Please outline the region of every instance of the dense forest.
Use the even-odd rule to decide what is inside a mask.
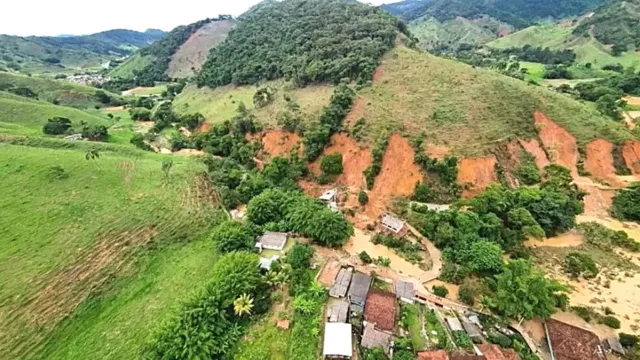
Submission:
[[[558,19],[568,16],[581,14],[590,9],[602,4],[605,0],[580,0],[564,1],[542,0],[444,0],[422,1],[413,0],[404,2],[404,6],[385,6],[384,9],[397,16],[401,16],[406,20],[413,20],[425,16],[432,16],[441,21],[449,20],[458,17],[475,18],[481,15],[488,15],[492,17],[518,27],[525,27],[540,19],[549,17]],[[410,2],[419,2],[421,6],[408,6]]]
[[[575,29],[574,33],[587,36],[586,35],[590,34],[603,43],[623,46],[628,47],[640,48],[640,28],[638,25],[640,21],[640,0],[632,0],[618,1],[608,2],[599,8],[593,16],[583,22]]]
[[[370,79],[383,54],[392,47],[399,23],[396,19],[379,9],[358,3],[335,0],[324,1],[316,0],[292,0],[284,2],[268,2],[255,7],[242,16],[240,25],[231,33],[225,42],[212,50],[197,79],[198,85],[213,87],[229,84],[252,84],[260,81],[285,77],[292,80],[299,86],[315,82],[329,81],[336,82],[343,78],[359,79],[363,82]]]

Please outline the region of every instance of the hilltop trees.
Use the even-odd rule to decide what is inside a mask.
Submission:
[[[51,119],[48,119],[47,123],[43,126],[43,133],[50,135],[61,135],[70,133],[73,130],[71,121],[67,118],[61,117],[55,117]]]
[[[218,250],[222,253],[245,250],[252,250],[255,242],[255,234],[250,228],[239,222],[233,221],[226,221],[215,228],[211,235],[211,239]]]

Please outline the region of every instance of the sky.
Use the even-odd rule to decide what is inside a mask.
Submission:
[[[229,14],[238,16],[261,0],[162,0],[158,1],[140,0],[108,0],[100,2],[88,0],[5,0],[0,8],[0,34],[27,36],[31,35],[44,36],[54,36],[63,34],[84,35],[112,29],[122,28],[141,31],[152,28],[168,31],[180,25],[185,25],[209,17],[216,17],[220,14]],[[400,0],[360,0],[375,5],[398,1]],[[177,12],[174,2],[180,3],[179,10]]]

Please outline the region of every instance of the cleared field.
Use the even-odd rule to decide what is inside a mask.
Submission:
[[[571,132],[581,145],[597,137],[604,137],[616,143],[634,137],[623,125],[605,118],[595,111],[570,98],[538,86],[529,85],[522,81],[499,75],[484,69],[475,69],[466,65],[402,47],[398,47],[385,57],[372,87],[362,89],[347,122],[363,117],[368,128],[367,137],[372,141],[384,128],[396,131],[412,137],[425,130],[429,143],[448,146],[455,155],[476,156],[486,154],[497,142],[513,136],[532,138],[538,136],[533,121],[533,113],[538,109]]]
[[[174,110],[178,113],[183,114],[199,112],[205,116],[207,123],[214,124],[231,119],[236,113],[238,105],[242,102],[250,109],[254,109],[253,98],[258,88],[254,86],[227,86],[211,89],[206,87],[200,88],[189,84],[173,102]],[[268,126],[276,126],[279,117],[285,109],[286,101],[284,97],[288,97],[298,103],[304,121],[311,121],[316,119],[323,107],[328,104],[334,88],[330,85],[314,85],[303,88],[295,88],[282,81],[274,81],[261,85],[270,87],[276,91],[273,102],[266,106],[255,110],[256,117],[264,124]]]
[[[3,280],[0,298],[0,357],[9,359],[34,358],[134,358],[148,335],[148,330],[159,323],[181,296],[194,289],[211,268],[215,256],[207,241],[187,245],[189,241],[202,238],[223,216],[214,194],[199,176],[202,167],[195,159],[172,157],[174,164],[168,179],[161,170],[163,156],[142,152],[129,147],[105,144],[69,143],[53,139],[18,139],[33,146],[23,146],[0,143],[0,182],[3,192],[0,202],[3,213],[0,219],[0,276]],[[85,161],[85,149],[100,148],[100,159]]]
[[[112,77],[116,77],[127,78],[133,77],[133,70],[140,70],[152,62],[152,58],[149,56],[141,56],[138,52],[128,58],[121,64],[110,72],[109,71],[108,76]]]
[[[158,95],[167,90],[167,85],[158,85],[153,87],[137,87],[133,89],[127,90],[122,92],[122,96],[139,96]]]
[[[533,80],[539,83],[544,80],[545,66],[544,64],[531,62],[520,62],[520,67],[528,70],[525,77],[525,81]]]

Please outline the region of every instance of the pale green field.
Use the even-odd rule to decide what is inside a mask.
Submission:
[[[139,53],[136,53],[128,58],[121,64],[110,72],[109,71],[108,76],[113,77],[129,78],[133,76],[133,70],[140,70],[146,66],[151,63],[152,60],[150,56],[141,57]]]

